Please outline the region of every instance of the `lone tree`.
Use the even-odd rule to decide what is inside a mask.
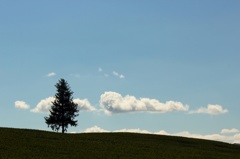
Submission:
[[[67,131],[68,125],[75,126],[77,126],[77,120],[74,120],[74,118],[78,116],[78,113],[77,104],[73,102],[73,98],[72,96],[73,92],[71,91],[70,87],[67,82],[63,79],[60,79],[58,83],[54,86],[57,88],[57,92],[55,95],[55,99],[52,103],[51,110],[50,108],[50,113],[49,117],[45,117],[45,121],[47,125],[51,127],[53,131],[58,131],[61,127],[63,133]]]

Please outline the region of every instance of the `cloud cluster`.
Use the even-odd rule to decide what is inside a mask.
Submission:
[[[31,112],[38,113],[48,113],[52,105],[52,102],[56,99],[53,97],[48,97],[48,98],[41,100],[34,109],[31,110]],[[92,111],[96,110],[90,103],[87,99],[80,100],[79,98],[73,100],[77,105],[78,103],[78,108],[80,111],[85,110]]]
[[[20,109],[29,109],[30,107],[26,102],[22,101],[16,101],[15,104],[15,108]]]
[[[210,140],[221,141],[231,143],[240,143],[240,134],[236,134],[238,133],[236,132],[231,136],[219,134],[214,134],[204,135],[191,133],[187,131],[183,131],[178,133],[169,133],[163,130],[156,132],[151,132],[147,130],[142,130],[138,128],[139,129],[123,129],[111,131],[103,129],[97,126],[93,126],[93,127],[87,129],[83,131],[84,133],[99,132],[125,132],[138,133],[151,134],[162,135],[179,136],[183,137],[194,138]],[[223,129],[221,132],[224,130],[226,130],[227,129]]]
[[[217,115],[227,113],[228,111],[227,109],[223,109],[222,106],[218,105],[215,105],[209,104],[207,108],[203,107],[200,108],[196,110],[188,112],[191,114],[204,114]]]
[[[112,132],[107,130],[106,130],[99,127],[95,125],[95,126],[88,128],[83,131],[83,133],[97,133],[108,132]],[[139,129],[123,129],[112,131],[113,132],[125,132],[138,133],[143,133],[148,134],[152,133],[146,130],[142,130],[138,128]]]
[[[156,99],[144,98],[139,99],[134,96],[127,95],[123,96],[116,92],[109,92],[111,91],[101,94],[99,104],[101,108],[99,110],[104,112],[104,113],[109,115],[112,114],[122,113],[137,112],[159,113],[178,112],[188,112],[188,114],[204,114],[217,115],[227,113],[228,111],[227,109],[223,109],[221,105],[210,105],[206,108],[202,107],[196,110],[189,111],[189,106],[176,101],[168,101],[164,103],[161,102]],[[56,99],[53,97],[49,97],[42,100],[37,104],[35,108],[31,109],[31,112],[38,113],[48,113],[52,105],[52,102]],[[78,104],[78,109],[81,111],[97,111],[97,109],[91,105],[88,99],[80,99],[79,98],[72,100]],[[23,101],[15,101],[15,107],[19,109],[28,109],[31,107]],[[233,131],[235,130],[230,130]]]
[[[114,76],[121,79],[124,79],[126,77],[124,75],[119,73],[115,71],[113,71],[112,74]],[[99,73],[103,73],[105,77],[109,77],[110,75],[108,73],[104,73],[103,69],[100,67],[99,66],[98,71]]]
[[[142,111],[148,112],[163,113],[177,111],[188,111],[189,106],[187,105],[183,105],[181,102],[169,101],[165,103],[161,103],[161,102],[155,99],[143,98],[137,99],[136,97],[127,95],[128,96],[122,96],[121,94],[114,92],[106,92],[100,96],[100,105],[104,112],[108,114],[116,113],[131,112],[144,112]]]

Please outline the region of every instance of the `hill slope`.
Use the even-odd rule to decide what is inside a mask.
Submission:
[[[20,129],[4,128],[0,128],[0,158],[32,158],[30,159],[51,158],[67,159],[74,158],[101,158],[105,159],[110,158],[120,158],[129,159],[150,158],[159,159],[157,158],[170,159],[225,159],[240,159],[240,146],[219,142],[202,140],[168,136],[142,134],[122,133],[103,133],[81,134],[64,134],[41,131]]]

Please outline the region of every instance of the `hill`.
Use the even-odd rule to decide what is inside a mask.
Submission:
[[[98,158],[108,159],[109,158],[138,159],[142,158],[165,159],[235,159],[240,159],[240,146],[236,145],[213,141],[194,139],[179,137],[157,135],[126,133],[105,133],[71,134],[63,134],[44,131],[7,128],[0,128],[0,158],[6,159],[11,158],[23,159],[27,158],[36,159],[64,159],[87,158],[91,159]]]

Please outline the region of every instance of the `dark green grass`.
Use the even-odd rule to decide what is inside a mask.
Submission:
[[[106,159],[110,158],[137,159],[143,158],[152,159],[240,159],[240,146],[236,145],[219,142],[186,138],[178,137],[155,135],[124,133],[103,133],[81,134],[64,134],[41,131],[20,129],[4,128],[0,128],[0,158],[3,159],[14,158],[19,159],[23,158],[36,159],[44,158],[61,159],[71,159],[75,158],[82,159],[87,158],[91,159],[98,158]]]

